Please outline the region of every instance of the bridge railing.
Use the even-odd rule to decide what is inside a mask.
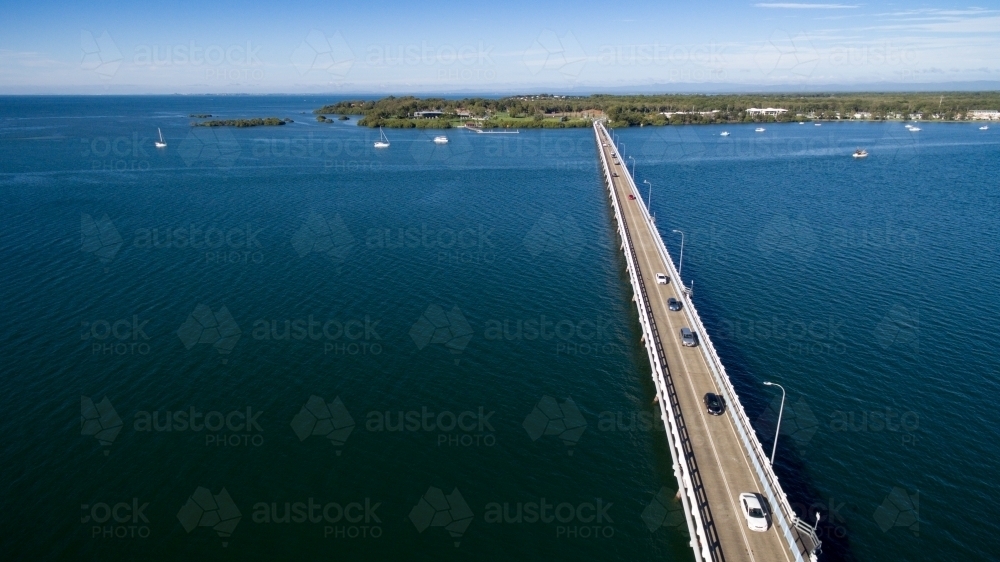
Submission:
[[[633,288],[645,345],[650,359],[654,383],[657,389],[657,395],[663,421],[672,455],[674,474],[681,491],[680,495],[696,559],[700,562],[712,561],[705,521],[702,516],[692,474],[691,459],[684,445],[675,404],[679,405],[673,385],[669,383],[669,374],[663,354],[662,345],[655,323],[629,230],[621,211],[621,207],[611,174],[611,169],[603,152],[599,150],[603,169],[623,246],[628,272]],[[601,144],[600,131],[595,128],[598,143]]]
[[[623,172],[637,199],[645,219],[655,234],[654,239],[662,259],[667,266],[670,276],[682,284],[681,297],[685,304],[684,309],[693,329],[698,333],[701,340],[700,347],[720,390],[728,402],[732,419],[749,458],[771,505],[778,508],[773,513],[793,555],[801,562],[803,552],[813,559],[822,545],[813,529],[794,512],[745,411],[707,331],[693,304],[691,293],[686,288],[662,239],[646,204],[642,199],[633,177],[623,165]],[[611,146],[619,161],[623,161],[621,155],[612,141]],[[602,123],[595,123],[607,136],[611,138]]]

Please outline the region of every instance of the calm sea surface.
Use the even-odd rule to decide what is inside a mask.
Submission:
[[[331,97],[0,97],[0,237],[3,368],[0,378],[0,484],[3,559],[133,559],[692,560],[644,351],[590,129],[491,135],[452,130],[446,146],[431,142],[437,131],[389,130],[390,149],[371,148],[379,133],[347,121],[317,123],[310,112]],[[775,381],[787,390],[775,465],[797,511],[811,521],[820,513],[825,560],[995,559],[1000,552],[994,476],[1000,461],[1000,421],[990,399],[1000,390],[1000,328],[1000,127],[983,132],[972,124],[924,124],[913,134],[900,124],[812,123],[765,126],[635,128],[616,132],[640,183],[648,179],[658,224],[676,258],[684,231],[683,274],[764,446],[772,445],[781,395],[761,383]],[[191,128],[190,113],[223,118],[278,116],[295,123],[269,128]],[[866,161],[849,158],[857,146],[872,153]],[[153,147],[159,127],[168,147]]]

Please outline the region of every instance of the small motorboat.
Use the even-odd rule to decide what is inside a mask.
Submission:
[[[861,158],[865,158],[868,157],[868,153],[865,149],[859,148],[854,152],[852,156],[857,159]]]
[[[818,127],[823,125],[820,123],[815,123],[814,125]]]
[[[162,136],[162,133],[158,127],[158,131],[159,139],[158,141],[154,141],[154,144],[156,148],[165,148],[167,145]]]
[[[446,144],[450,141],[449,140],[446,136],[438,136],[434,137],[433,142],[439,144]]]
[[[806,123],[804,122],[798,122],[798,124],[803,125]]]
[[[979,130],[988,130],[989,127],[984,125],[984,126],[979,127]]]
[[[730,135],[730,133],[726,131],[724,131],[719,135],[725,137]]]
[[[921,130],[920,128],[913,126],[911,126],[907,129],[911,132],[917,132]]]
[[[755,132],[762,133],[760,132],[765,132],[766,129],[761,127],[759,127],[755,129]]]

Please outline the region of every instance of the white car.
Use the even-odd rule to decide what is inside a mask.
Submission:
[[[769,522],[765,511],[762,506],[758,496],[752,493],[741,493],[739,498],[741,509],[746,519],[748,527],[751,531],[764,532],[768,530],[769,526]]]
[[[656,282],[659,284],[667,284],[669,281],[669,277],[663,273],[657,273],[656,276]]]

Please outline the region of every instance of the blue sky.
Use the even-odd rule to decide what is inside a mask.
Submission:
[[[898,89],[925,84],[1000,80],[1000,5],[949,3],[875,5],[850,2],[690,2],[674,5],[662,2],[503,2],[480,4],[452,2],[425,4],[387,0],[376,2],[295,2],[274,3],[164,1],[157,3],[109,1],[79,6],[42,0],[4,6],[0,29],[0,93],[332,93],[506,92],[511,91],[590,92],[605,89],[725,89],[726,85],[802,89],[827,85],[886,84]]]

